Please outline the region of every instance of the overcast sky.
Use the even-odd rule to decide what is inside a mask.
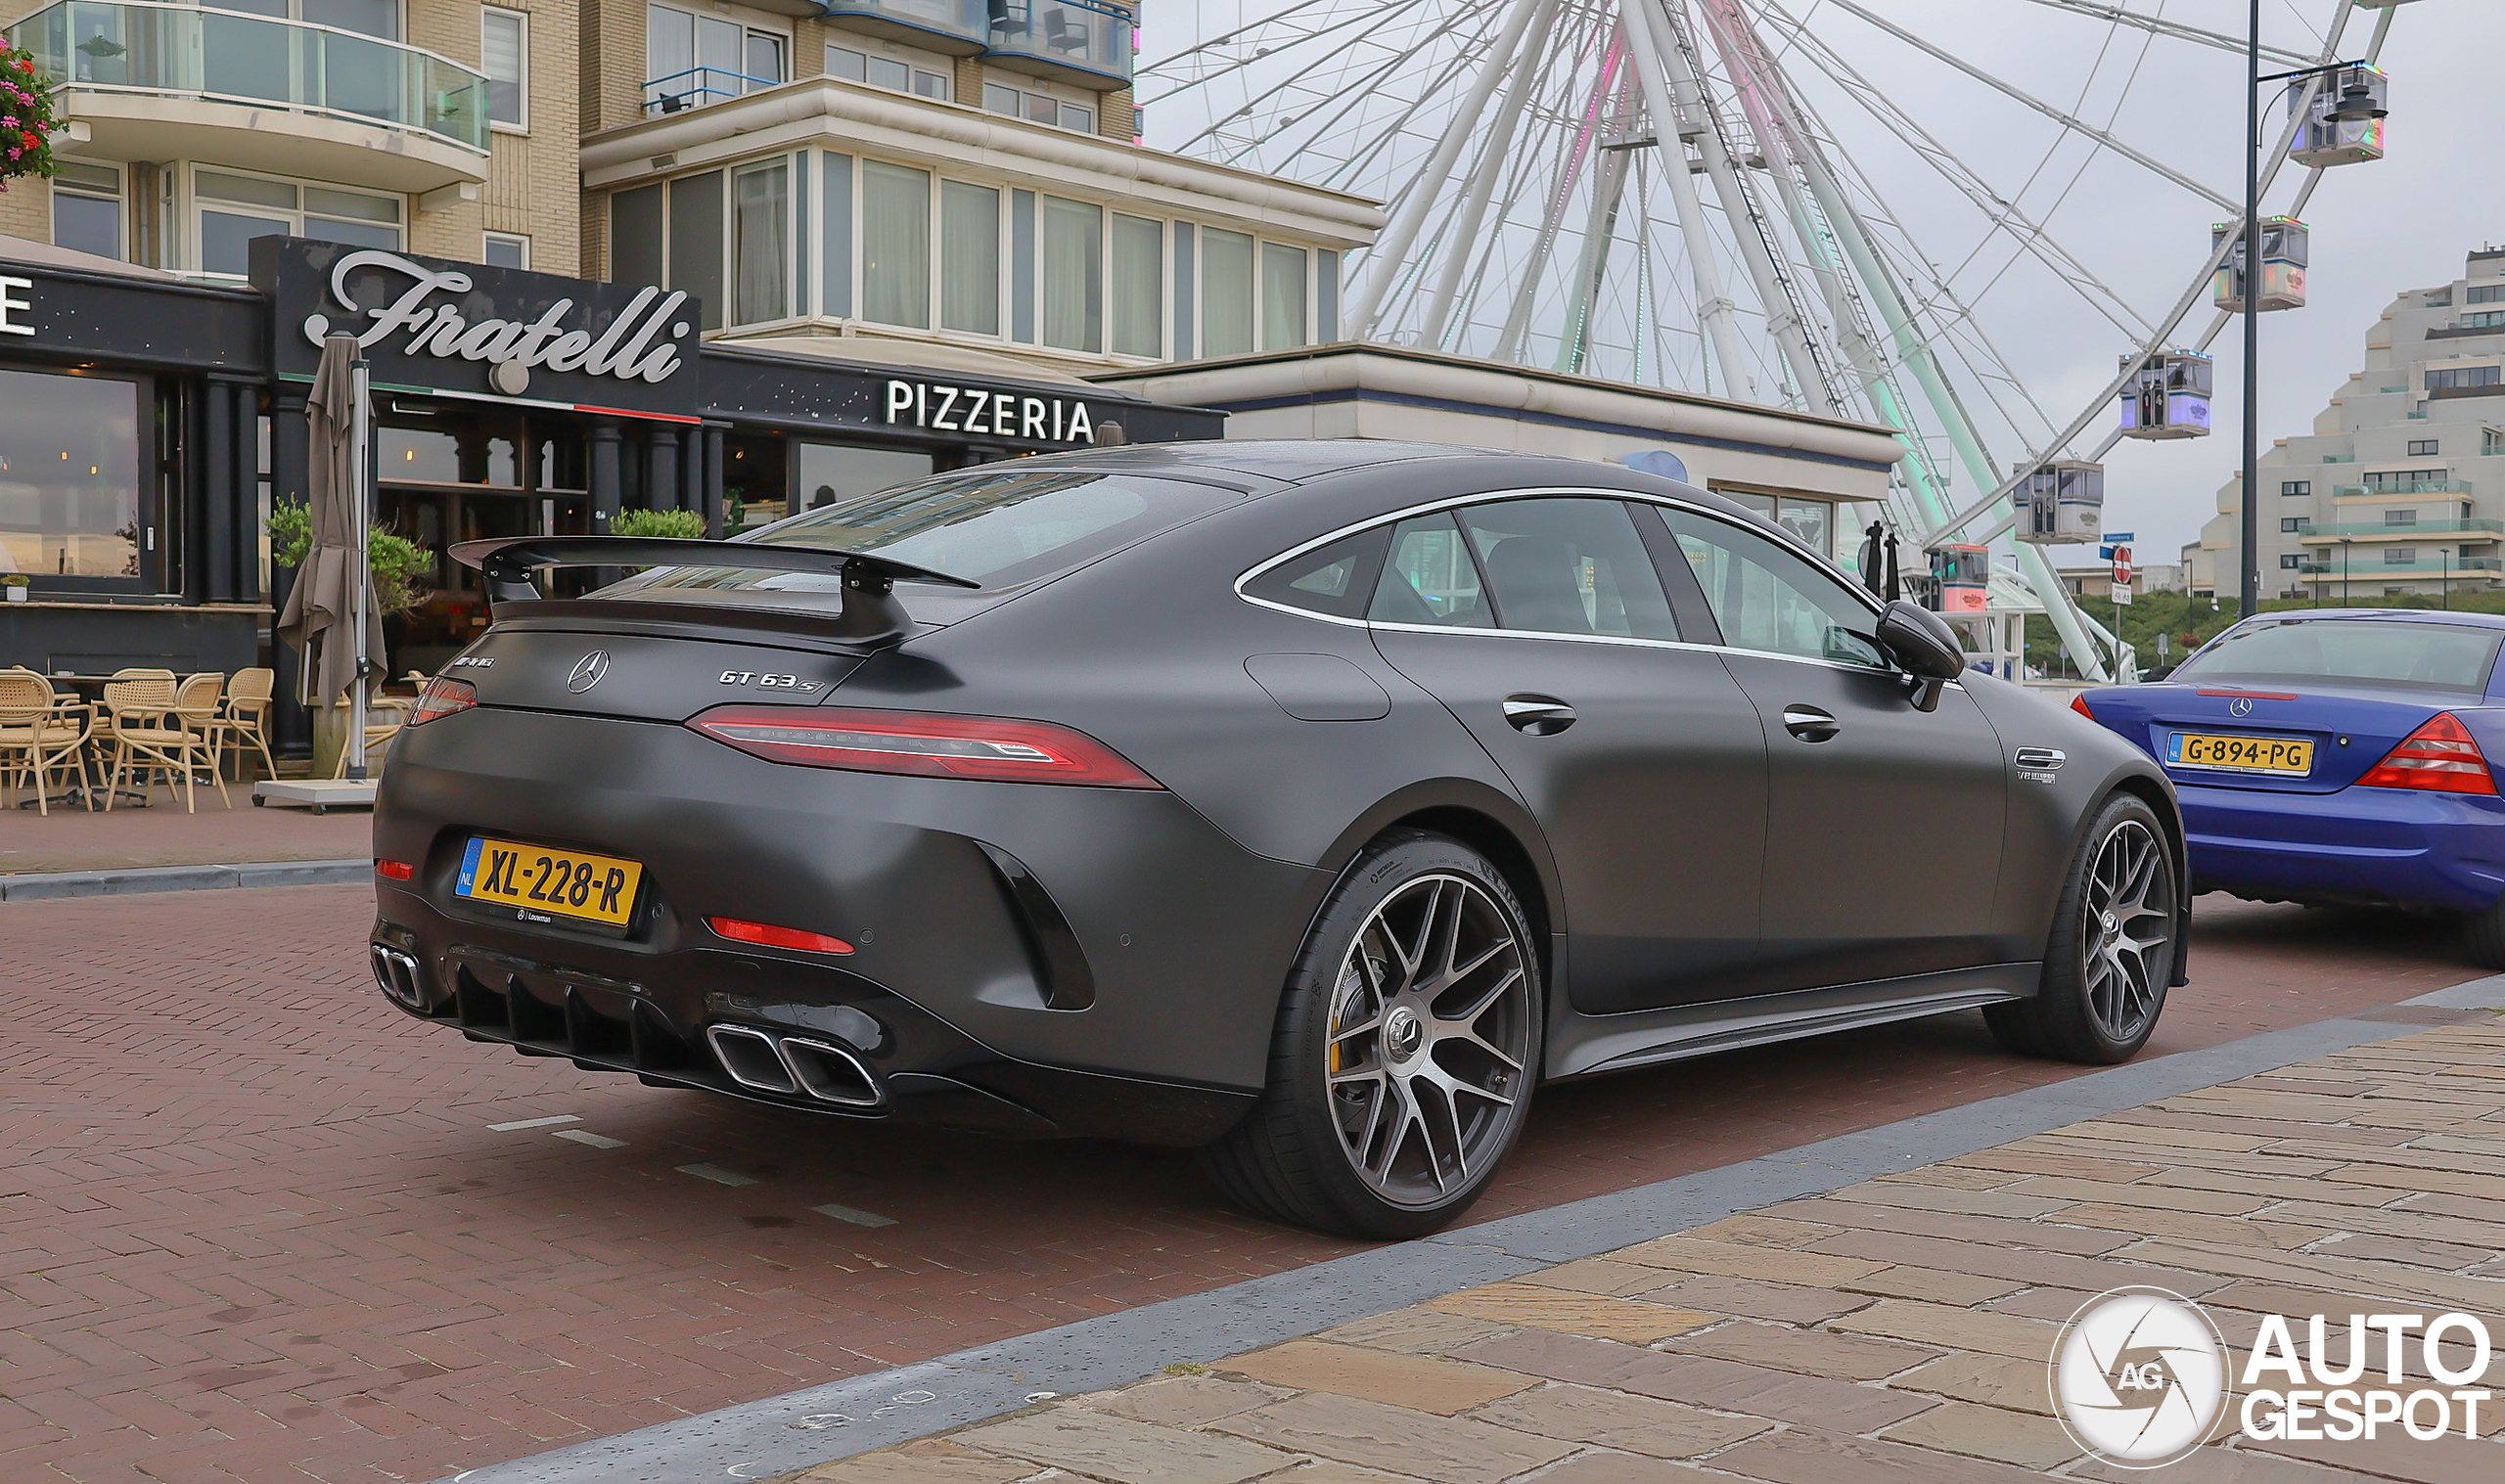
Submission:
[[[2327,170],[2302,215],[2313,230],[2309,306],[2262,317],[2262,440],[2304,431],[2362,357],[2365,334],[2397,292],[2458,277],[2465,253],[2505,234],[2505,0],[2403,0],[2380,61],[2393,80],[2387,159]],[[2016,199],[2143,316],[2161,318],[2207,260],[2209,225],[2234,211],[2082,142],[2021,105],[1822,0],[1782,1],[2002,194]],[[2023,0],[1858,0],[1979,68],[2104,125],[2128,144],[2225,197],[2241,197],[2242,55],[2082,19]],[[1797,57],[1785,68],[1931,260],[1944,268],[2028,393],[2053,421],[2067,425],[2111,379],[2128,338],[2030,258],[2002,271],[2013,250],[1968,203]],[[2217,339],[2216,433],[2171,444],[2125,440],[2109,455],[2108,528],[2133,530],[2141,562],[2168,561],[2215,511],[2216,490],[2239,462],[2240,337],[2232,325]],[[1234,19],[1286,10],[1289,0],[1164,0],[1146,9],[1145,56],[1155,58]],[[2345,0],[2264,0],[2264,41],[2311,55]],[[2242,33],[2246,0],[2127,0],[2133,9],[2217,31]],[[2353,11],[2341,54],[2363,56],[2381,10]],[[2306,171],[2287,169],[2263,211],[2282,210]],[[2177,337],[2188,344],[2211,323],[2206,294]],[[2027,452],[2005,428],[1985,436],[2003,460]],[[2276,90],[2265,100],[2265,122],[2281,114]],[[1377,0],[1329,0],[1343,14]],[[1961,473],[1956,495],[1975,493]]]

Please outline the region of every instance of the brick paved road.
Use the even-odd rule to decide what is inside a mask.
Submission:
[[[934,1133],[869,1128],[666,1091],[473,1045],[393,1012],[368,987],[359,953],[371,894],[341,886],[0,906],[9,1023],[0,1049],[0,1479],[105,1480],[416,1480],[1290,1267],[1347,1248],[1236,1215],[1217,1203],[1184,1155],[1097,1145],[1009,1146]],[[1553,1092],[1482,1215],[1500,1215],[1692,1171],[2064,1076],[2065,1068],[2002,1057],[1971,1015],[1721,1058]],[[2205,901],[2193,989],[2179,994],[2153,1049],[2179,1051],[2400,999],[2475,975],[2450,940],[2411,923]],[[498,1131],[488,1125],[562,1117],[575,1122]]]
[[[2054,1417],[2046,1368],[2062,1324],[2101,1291],[2152,1283],[2199,1301],[2237,1356],[2253,1350],[2266,1315],[2286,1316],[2300,1345],[2315,1315],[2328,1319],[2323,1363],[2370,1368],[2356,1385],[2451,1391],[2450,1432],[2420,1440],[2387,1419],[2369,1439],[2238,1437],[2244,1389],[2231,1368],[2226,1415],[2208,1448],[2153,1476],[2192,1484],[2491,1484],[2505,1474],[2496,1409],[2482,1407],[2471,1438],[2452,1387],[2505,1385],[2505,1363],[2452,1337],[2432,1359],[2474,1378],[2433,1381],[2421,1334],[2396,1349],[2352,1344],[2346,1315],[2466,1311],[2493,1327],[2505,1308],[2505,1178],[2493,1173],[2505,1116],[2505,1021],[2482,1012],[2435,1012],[2456,1026],[2355,1049],[1476,1288],[1259,1350],[802,1472],[788,1484],[1003,1484],[1076,1474],[1119,1484],[1643,1484],[1673,1479],[1779,1484],[2021,1484],[2043,1475],[2120,1484],[2142,1474],[2091,1461]]]

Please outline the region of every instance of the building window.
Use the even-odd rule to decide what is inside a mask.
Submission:
[[[2300,568],[2305,560],[2301,554],[2286,554],[2279,557],[2279,564],[2282,570],[2292,570]]]
[[[1046,196],[1041,198],[1038,234],[1039,263],[1040,340],[1044,345],[1095,353],[1103,348],[1104,207]]]
[[[610,201],[609,281],[639,287],[662,284],[664,276],[663,253],[663,186],[657,184],[615,193]]]
[[[2466,302],[2472,304],[2505,302],[2505,285],[2492,284],[2472,286],[2467,288]],[[2447,292],[2444,302],[2449,304],[2450,298]]]
[[[481,262],[489,266],[524,270],[529,267],[529,240],[526,236],[490,232],[483,234]]]
[[[702,303],[701,329],[717,330],[723,326],[725,186],[723,171],[716,170],[670,181],[665,287],[697,296]]]
[[[1307,341],[1308,259],[1304,249],[1265,242],[1261,247],[1261,292],[1262,349],[1273,350],[1302,346]]]
[[[2310,495],[2310,480],[2292,480],[2282,482],[2280,493],[2284,497],[2305,497]]]
[[[2438,455],[2438,439],[2410,440],[2407,446],[2407,454],[2411,457],[2435,457]]]
[[[1042,93],[1026,91],[998,83],[986,82],[982,90],[983,107],[986,112],[1025,118],[1029,121],[1079,132],[1094,133],[1096,128],[1096,113],[1094,109]]]
[[[482,10],[482,69],[488,80],[489,118],[493,126],[519,132],[526,129],[527,17],[518,12],[490,7]]]
[[[800,508],[811,509],[874,494],[929,475],[934,472],[932,454],[884,447],[801,442],[795,445]]]
[[[647,79],[644,86],[646,112],[666,113],[721,102],[785,81],[788,39],[781,33],[747,26],[725,18],[692,14],[667,5],[647,5]]]
[[[2395,548],[2386,549],[2386,561],[2388,565],[2415,564],[2418,555],[2416,548]]]
[[[2388,526],[2416,525],[2418,518],[2417,509],[2388,509],[2383,513],[2384,523]]]
[[[2505,310],[2492,310],[2466,313],[2459,318],[2458,327],[2467,330],[2493,329],[2505,326]]]
[[[931,229],[931,174],[926,171],[866,159],[862,161],[862,318],[883,323],[924,330],[930,327]]]
[[[201,272],[241,277],[249,272],[249,242],[263,236],[296,236],[390,250],[402,249],[402,203],[400,199],[203,168],[194,172]]]
[[[122,231],[123,218],[120,172],[116,166],[60,160],[58,174],[52,181],[53,244],[61,247],[120,260],[125,254]]]
[[[1001,231],[1001,193],[996,189],[947,180],[941,185],[941,329],[989,336],[1000,335]]]
[[[0,572],[24,573],[49,586],[139,588],[143,585],[141,383],[109,378],[0,370]]]
[[[2309,517],[2281,517],[2280,528],[2283,533],[2301,533],[2309,531],[2311,523]]]
[[[2369,472],[2363,476],[2363,484],[2367,489],[2382,492],[2415,492],[2420,485],[2439,485],[2447,481],[2448,471],[2442,468]]]
[[[2426,374],[2426,385],[2431,390],[2441,388],[2497,385],[2505,369],[2495,364],[2472,367],[2459,367],[2430,370]]]
[[[917,67],[902,60],[868,54],[829,42],[826,51],[826,75],[948,102],[951,96],[951,80],[946,74]]]
[[[789,161],[779,160],[738,171],[733,178],[733,260],[735,272],[733,324],[754,324],[790,317],[791,207]]]
[[[1109,271],[1110,349],[1118,354],[1154,357],[1163,354],[1163,290],[1164,223],[1116,212],[1112,217]]]
[[[1202,355],[1215,357],[1250,353],[1253,348],[1253,241],[1250,236],[1214,229],[1203,230]]]

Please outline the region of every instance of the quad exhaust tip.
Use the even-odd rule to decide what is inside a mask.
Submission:
[[[825,1041],[801,1037],[778,1037],[744,1025],[716,1024],[707,1027],[706,1037],[729,1077],[745,1088],[786,1096],[806,1096],[816,1101],[853,1107],[873,1107],[885,1100],[874,1074],[853,1051]]]
[[[378,985],[387,997],[403,1007],[415,1011],[423,1009],[422,970],[415,958],[399,950],[379,943],[371,945],[370,951],[373,969]]]

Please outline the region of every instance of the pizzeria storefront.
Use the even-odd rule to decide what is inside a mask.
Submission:
[[[28,598],[0,607],[0,662],[80,675],[141,664],[186,672],[276,662],[286,695],[290,656],[268,635],[289,572],[271,561],[271,516],[304,500],[308,436],[304,403],[325,334],[356,334],[371,365],[379,522],[420,549],[411,606],[386,621],[388,673],[433,672],[488,622],[483,591],[444,549],[484,536],[637,530],[643,511],[689,511],[717,536],[939,470],[1094,444],[1221,436],[1224,417],[1023,369],[912,363],[910,346],[861,347],[833,338],[701,343],[702,306],[683,294],[303,240],[269,238],[253,243],[251,288],[205,288],[43,247],[44,261],[11,261],[19,243],[0,247],[0,567],[29,578]]]

